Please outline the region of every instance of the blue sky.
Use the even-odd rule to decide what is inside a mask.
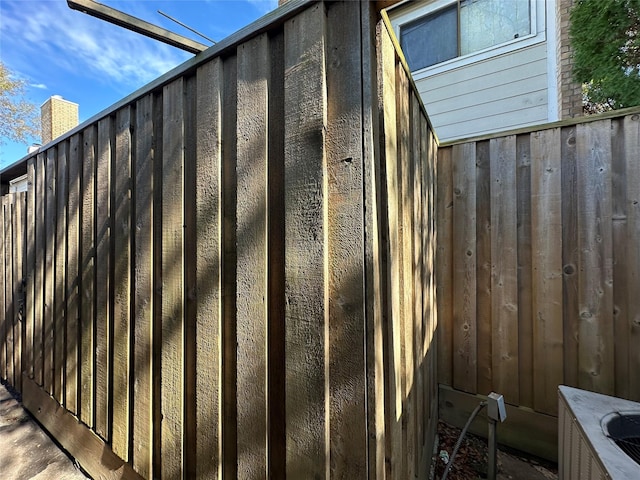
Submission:
[[[79,104],[80,123],[93,116],[194,55],[188,53],[142,36],[68,8],[66,0],[0,0],[0,57],[8,69],[27,82],[26,98],[38,107],[52,95],[60,95],[68,100]],[[277,0],[137,0],[123,1],[99,0],[102,3],[206,44],[206,41],[157,13],[161,10],[215,40],[221,40],[277,7]],[[0,169],[26,156],[27,145],[8,142],[0,147]]]

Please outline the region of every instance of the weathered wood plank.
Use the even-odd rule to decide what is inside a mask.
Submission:
[[[453,180],[452,155],[453,147],[438,148],[437,157],[437,191],[436,202],[438,233],[437,237],[436,272],[437,306],[438,322],[437,330],[438,354],[438,381],[446,385],[453,385],[453,248],[454,244],[453,229]]]
[[[24,392],[23,399],[24,405],[47,430],[79,463],[92,477],[107,480],[142,480],[142,477],[135,473],[131,466],[115,455],[109,446],[98,436],[67,411],[61,407],[34,382],[24,375]]]
[[[355,33],[360,26],[360,2],[338,2],[327,6],[326,41],[326,87],[331,100],[327,104],[326,159],[326,207],[325,214],[326,248],[328,329],[329,435],[331,467],[331,476],[346,478],[364,478],[367,471],[367,452],[364,315],[363,209],[362,109],[361,38]]]
[[[476,147],[475,143],[468,143],[453,146],[452,156],[453,180],[453,296],[455,300],[453,304],[453,387],[471,393],[477,392],[477,356],[476,277],[477,273],[476,260]]]
[[[325,218],[326,197],[325,144],[326,108],[325,48],[324,39],[325,19],[324,4],[316,4],[285,23],[285,196],[286,253],[285,267],[287,304],[285,312],[286,338],[286,392],[287,478],[327,478],[329,473],[327,392],[328,372],[327,352],[328,328],[327,320],[325,258],[327,248]]]
[[[284,177],[284,139],[285,135],[283,119],[285,114],[284,85],[284,31],[281,29],[270,36],[270,67],[268,119],[268,155],[267,174],[268,192],[267,225],[268,257],[267,261],[268,281],[268,371],[268,453],[269,475],[273,478],[284,478],[286,474],[286,426],[285,371],[285,208]]]
[[[183,276],[184,262],[183,237],[184,213],[183,209],[184,153],[184,78],[179,78],[164,87],[163,98],[164,123],[163,128],[162,210],[163,214],[162,233],[162,371],[161,385],[162,417],[162,477],[175,478],[181,476],[183,445],[183,351],[184,333]]]
[[[614,340],[615,348],[614,353],[615,395],[619,397],[628,398],[631,381],[629,374],[630,335],[629,326],[629,307],[628,302],[629,294],[627,278],[628,274],[628,266],[634,262],[627,257],[627,178],[624,119],[612,119],[611,143],[612,147],[611,167],[612,171],[612,229],[613,277],[613,300]]]
[[[563,346],[564,384],[578,387],[578,321],[579,317],[578,298],[578,239],[576,233],[578,228],[577,183],[577,166],[576,127],[570,127],[561,129],[562,212],[563,298]]]
[[[26,203],[26,192],[20,192],[15,195],[15,201],[13,209],[12,228],[14,235],[13,272],[14,319],[14,386],[20,393],[22,390],[22,373],[24,365],[23,362],[24,337],[25,298],[24,294],[25,272],[25,237],[26,233],[25,229],[26,225],[25,211]]]
[[[239,46],[237,54],[238,97],[237,116],[237,236],[237,266],[236,289],[237,327],[237,370],[238,478],[255,478],[268,476],[267,457],[267,377],[267,277],[266,273],[267,253],[267,151],[269,51],[268,36],[264,34]]]
[[[531,289],[532,275],[531,254],[531,238],[532,234],[531,215],[531,166],[530,135],[521,135],[516,137],[516,169],[517,223],[517,241],[518,275],[517,281],[518,295],[518,333],[519,355],[519,405],[533,407],[533,323]]]
[[[413,260],[412,256],[413,226],[412,221],[413,193],[411,189],[410,182],[414,175],[411,166],[411,142],[409,102],[410,91],[407,75],[401,64],[396,63],[396,96],[398,160],[399,164],[398,175],[398,184],[400,188],[398,209],[400,213],[400,223],[399,227],[400,241],[399,259],[400,265],[400,308],[401,314],[400,321],[401,329],[400,333],[402,366],[401,372],[403,389],[401,393],[403,401],[402,406],[404,419],[402,431],[403,469],[409,478],[414,477],[416,448],[411,440],[410,429],[415,426],[413,398],[412,392],[414,367],[413,360],[413,276]]]
[[[624,139],[627,183],[626,188],[627,199],[626,203],[627,213],[627,253],[626,258],[627,266],[628,318],[628,332],[629,351],[628,380],[629,386],[628,397],[636,401],[640,401],[640,380],[637,375],[640,370],[640,349],[636,346],[640,345],[640,307],[637,297],[637,293],[640,289],[640,184],[637,180],[640,176],[640,166],[638,162],[640,155],[640,115],[636,114],[624,118]]]
[[[222,366],[223,370],[222,393],[222,473],[223,477],[235,478],[237,474],[237,456],[236,373],[236,350],[237,346],[236,335],[236,299],[235,290],[236,286],[237,244],[236,226],[237,188],[236,161],[237,137],[237,58],[233,56],[224,60],[223,67],[222,132],[222,196],[222,238],[223,242],[222,291]]]
[[[67,246],[66,295],[66,346],[65,379],[65,407],[73,414],[79,413],[78,403],[79,391],[79,386],[78,382],[80,366],[79,349],[79,278],[80,270],[79,259],[81,259],[80,250],[80,236],[81,232],[80,215],[82,160],[82,139],[81,134],[76,134],[69,139],[68,172],[68,193]]]
[[[80,418],[88,427],[94,427],[95,397],[96,378],[93,361],[96,344],[94,335],[97,331],[95,319],[95,295],[97,291],[94,284],[95,280],[95,260],[96,250],[95,246],[97,218],[97,211],[95,205],[96,192],[95,185],[97,159],[96,155],[97,141],[97,130],[95,125],[84,130],[82,136],[82,156],[80,222],[81,227],[80,254],[80,321]]]
[[[6,266],[11,256],[10,247],[11,236],[8,227],[8,223],[5,217],[9,198],[9,195],[0,197],[0,237],[2,240],[2,245],[0,248],[0,264],[2,267],[2,272],[0,275],[0,300],[2,303],[0,309],[0,378],[4,380],[8,380],[8,372],[7,351],[9,348],[9,344],[8,340],[11,315],[11,304],[10,297],[7,299],[7,289],[9,288],[10,280]]]
[[[66,279],[66,242],[67,220],[68,184],[67,166],[68,154],[68,142],[59,143],[57,149],[56,182],[55,200],[56,204],[55,249],[54,286],[54,397],[62,406],[65,402],[64,397],[66,390],[65,383],[66,363],[65,341],[66,333],[66,297],[65,293]]]
[[[578,361],[579,387],[605,394],[614,394],[613,300],[612,289],[613,274],[611,211],[611,120],[577,125],[577,157],[580,161],[577,173],[578,201],[578,234],[580,270],[578,295],[580,312]]]
[[[405,466],[402,439],[402,402],[403,398],[401,342],[401,294],[400,290],[401,266],[399,259],[400,239],[399,225],[401,212],[398,211],[400,193],[397,148],[396,63],[395,51],[391,39],[381,22],[378,27],[378,84],[379,106],[382,118],[380,137],[382,162],[383,192],[385,199],[381,210],[384,218],[382,237],[384,261],[386,262],[383,282],[385,290],[385,308],[386,324],[384,357],[388,359],[386,366],[385,388],[386,472],[386,476],[402,478],[406,476],[402,466]]]
[[[55,146],[48,150],[46,155],[45,178],[45,245],[44,268],[44,296],[43,319],[44,347],[44,389],[50,394],[54,394],[54,378],[55,360],[54,355],[55,327],[54,318],[55,279],[56,201],[56,162],[57,150]]]
[[[152,327],[153,306],[152,302],[153,290],[153,274],[152,259],[155,253],[152,240],[152,229],[154,166],[155,158],[153,148],[154,137],[153,124],[153,96],[149,95],[136,102],[135,140],[132,146],[135,150],[132,176],[135,186],[133,198],[135,213],[132,222],[135,227],[135,247],[132,252],[133,272],[133,332],[133,391],[132,406],[133,418],[131,436],[133,469],[145,478],[152,478],[152,411],[153,405],[152,380],[152,351],[154,347]]]
[[[131,308],[131,223],[131,205],[132,187],[131,182],[132,142],[131,133],[135,114],[130,107],[125,107],[117,112],[115,123],[115,170],[112,174],[114,185],[115,201],[112,212],[114,241],[116,254],[113,260],[115,272],[113,318],[113,399],[113,407],[112,446],[114,453],[124,460],[129,461],[130,417],[130,380]]]
[[[113,287],[110,282],[113,260],[110,256],[110,248],[112,229],[111,219],[112,209],[110,192],[113,182],[111,169],[112,153],[112,118],[108,117],[98,122],[96,167],[95,178],[95,240],[96,255],[95,260],[96,282],[94,286],[95,302],[95,342],[94,349],[95,375],[94,406],[95,430],[106,442],[111,440],[110,432],[109,401],[112,393],[109,380],[112,374],[112,364],[110,359],[112,322],[113,316],[111,298],[111,291]]]
[[[220,478],[222,474],[221,463],[222,446],[221,437],[222,424],[221,411],[222,386],[221,379],[221,256],[221,165],[222,161],[221,128],[223,76],[221,59],[216,59],[198,68],[197,76],[197,89],[199,93],[197,107],[198,145],[196,155],[196,283],[197,311],[196,316],[196,418],[196,478],[209,479]],[[203,425],[211,426],[204,429]]]
[[[26,297],[25,314],[25,325],[26,331],[23,357],[24,365],[24,371],[29,378],[33,378],[34,372],[34,353],[33,349],[34,341],[34,322],[35,300],[34,281],[35,283],[35,256],[36,208],[35,210],[36,198],[35,157],[30,157],[27,162],[27,180],[28,186],[26,204],[26,265],[25,272],[26,278],[25,293]]]
[[[491,198],[491,247],[492,253],[491,266],[491,316],[492,344],[492,383],[495,390],[503,394],[507,402],[518,404],[519,398],[519,383],[514,381],[518,374],[518,351],[517,242],[516,141],[515,135],[490,140]]]
[[[36,158],[35,171],[35,210],[34,214],[35,222],[35,276],[34,291],[35,295],[34,316],[34,374],[35,382],[39,385],[43,385],[44,365],[44,331],[43,326],[44,304],[44,264],[45,242],[45,165],[46,153],[39,153]]]
[[[491,196],[493,187],[490,148],[490,142],[484,141],[476,143],[476,249],[477,261],[476,312],[478,320],[477,327],[477,371],[478,393],[487,394],[493,390],[493,352],[492,329],[494,325],[492,314],[492,262],[494,258],[492,250],[492,223]],[[495,252],[498,258],[500,253]]]
[[[563,382],[563,370],[559,367],[563,361],[562,288],[562,207],[561,198],[562,194],[560,132],[559,128],[531,133],[531,226],[532,300],[534,361],[532,365],[534,386],[534,409],[539,412],[557,415],[557,386]]]

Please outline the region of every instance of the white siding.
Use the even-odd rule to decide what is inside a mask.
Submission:
[[[436,74],[416,79],[416,83],[440,141],[446,141],[546,122],[548,118],[548,82],[547,73],[546,42],[541,42],[534,45]]]

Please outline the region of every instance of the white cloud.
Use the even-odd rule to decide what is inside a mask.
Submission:
[[[249,0],[250,5],[251,4],[263,15],[277,8],[278,6],[278,0]]]
[[[29,86],[33,88],[45,90],[48,88],[45,84],[41,83],[36,83],[38,84],[29,84]]]
[[[3,1],[3,10],[2,35],[4,44],[12,43],[23,50],[27,50],[36,63],[44,56],[55,59],[56,67],[75,73],[81,72],[88,73],[106,82],[116,82],[127,86],[136,88],[156,78],[191,56],[170,46],[161,44],[79,12],[70,10],[64,2],[22,2],[16,3]]]

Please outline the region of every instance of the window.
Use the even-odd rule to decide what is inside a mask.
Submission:
[[[531,9],[530,0],[458,0],[453,3],[402,25],[400,29],[400,43],[412,72],[455,58],[508,42],[532,34]]]

